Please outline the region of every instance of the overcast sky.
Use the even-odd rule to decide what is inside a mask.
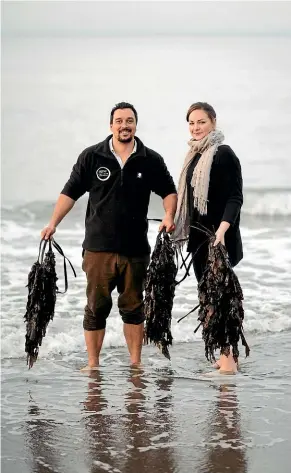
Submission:
[[[101,2],[97,1],[13,1],[7,0],[2,3],[2,35],[70,35],[74,34],[107,35],[137,35],[158,34],[171,35],[182,34],[186,35],[205,34],[235,34],[286,35],[291,34],[291,2],[287,1],[193,1],[136,1],[132,2],[116,1]]]

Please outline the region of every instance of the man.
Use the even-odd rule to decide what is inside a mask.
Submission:
[[[116,286],[119,294],[118,301],[119,312],[124,323],[124,333],[132,364],[139,364],[141,360],[141,352],[143,337],[143,291],[150,251],[147,236],[148,225],[147,215],[151,190],[163,198],[165,213],[160,229],[164,227],[168,233],[173,230],[177,199],[176,190],[172,179],[161,156],[145,146],[135,135],[138,118],[135,108],[130,104],[123,102],[118,104],[112,109],[110,117],[110,127],[112,134],[99,144],[91,146],[82,152],[72,170],[70,178],[58,198],[50,223],[41,233],[42,238],[49,239],[55,232],[57,226],[85,192],[89,192],[89,197],[85,222],[85,231],[83,267],[87,277],[87,298],[83,326],[88,355],[88,366],[84,369],[93,369],[99,366],[99,357],[105,333],[106,321],[112,307],[112,291]]]

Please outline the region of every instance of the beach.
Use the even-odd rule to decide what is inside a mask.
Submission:
[[[1,321],[2,387],[2,473],[103,473],[227,473],[288,473],[290,468],[291,334],[291,263],[290,110],[291,82],[290,38],[118,38],[60,38],[11,38],[4,38],[2,83],[3,89],[3,181],[1,233],[2,262],[1,267],[2,308]],[[193,272],[176,290],[172,322],[173,345],[170,349],[171,361],[167,361],[154,346],[144,346],[142,367],[135,370],[130,368],[114,291],[114,305],[108,323],[100,369],[90,374],[79,371],[87,363],[82,324],[84,315],[86,280],[81,268],[87,197],[82,198],[58,228],[55,238],[77,270],[76,280],[68,267],[69,290],[57,298],[54,320],[50,322],[35,366],[28,371],[24,350],[25,331],[24,316],[27,297],[27,276],[38,255],[40,231],[48,222],[57,196],[63,187],[80,152],[85,148],[104,139],[109,133],[109,113],[114,104],[122,100],[132,101],[139,113],[138,137],[148,146],[162,154],[176,182],[187,150],[188,131],[185,116],[188,106],[197,100],[206,100],[213,104],[219,116],[218,123],[241,162],[244,181],[244,198],[241,227],[245,256],[235,270],[244,291],[245,333],[251,349],[250,357],[246,359],[240,346],[240,372],[235,376],[220,376],[206,360],[200,330],[194,335],[198,314],[192,314],[178,324],[177,320],[197,305],[197,287]],[[151,201],[148,218],[162,218],[162,201],[155,195]],[[152,249],[158,232],[158,222],[149,222],[149,238]],[[117,75],[124,64],[133,73],[116,86]],[[57,255],[58,287],[65,289],[61,258]],[[196,63],[204,66],[204,77],[197,75]]]

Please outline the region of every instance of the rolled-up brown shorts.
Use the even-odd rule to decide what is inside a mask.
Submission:
[[[136,325],[142,323],[145,319],[143,311],[143,292],[147,268],[149,261],[149,256],[133,257],[127,257],[115,253],[103,252],[93,252],[86,250],[84,254],[83,263],[82,267],[87,277],[87,304],[85,308],[83,327],[88,331],[104,329],[106,326],[106,320],[112,308],[112,292],[116,287],[119,293],[118,302],[118,306],[120,314],[124,323]]]

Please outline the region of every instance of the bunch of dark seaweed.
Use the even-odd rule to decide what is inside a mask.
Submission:
[[[218,348],[221,354],[228,356],[231,350],[236,362],[238,359],[239,353],[238,344],[240,340],[245,348],[245,354],[249,357],[250,350],[245,338],[243,330],[244,311],[243,306],[243,293],[237,276],[231,266],[226,248],[220,243],[214,247],[214,242],[216,238],[215,234],[201,224],[201,228],[193,227],[203,232],[208,236],[208,255],[206,267],[198,286],[198,294],[199,304],[187,314],[178,320],[179,322],[191,313],[199,309],[198,320],[200,323],[194,332],[196,332],[202,324],[202,335],[205,345],[205,352],[206,358],[210,361],[215,361],[215,352]],[[185,276],[189,274],[188,270]]]
[[[144,338],[146,343],[153,342],[162,352],[166,358],[170,359],[168,346],[172,345],[171,323],[173,302],[175,293],[177,267],[175,261],[175,246],[168,233],[164,230],[159,232],[148,269],[145,287],[145,293],[144,310],[146,318],[145,330],[145,334]]]
[[[200,324],[195,331],[196,332],[201,324],[203,328],[202,335],[205,345],[205,352],[206,358],[210,361],[215,361],[215,350],[219,349],[221,354],[228,356],[231,350],[235,361],[238,360],[239,353],[238,344],[240,340],[245,348],[245,354],[249,357],[250,350],[245,338],[243,331],[244,310],[243,307],[243,293],[237,276],[231,266],[226,248],[220,243],[214,247],[215,235],[209,232],[208,256],[206,268],[198,285],[199,309],[198,319]]]
[[[66,265],[66,260],[68,261],[76,278],[75,271],[71,263],[65,256],[60,246],[53,240],[42,240],[40,243],[38,260],[34,263],[28,276],[28,298],[24,318],[26,322],[25,351],[27,355],[27,363],[30,369],[37,360],[39,349],[46,334],[47,327],[50,320],[53,320],[56,300],[56,294],[60,292],[57,286],[57,277],[55,267],[55,256],[52,249],[52,245],[63,256],[64,260],[65,288],[64,294],[68,287]],[[45,250],[48,243],[49,249],[45,255]]]

